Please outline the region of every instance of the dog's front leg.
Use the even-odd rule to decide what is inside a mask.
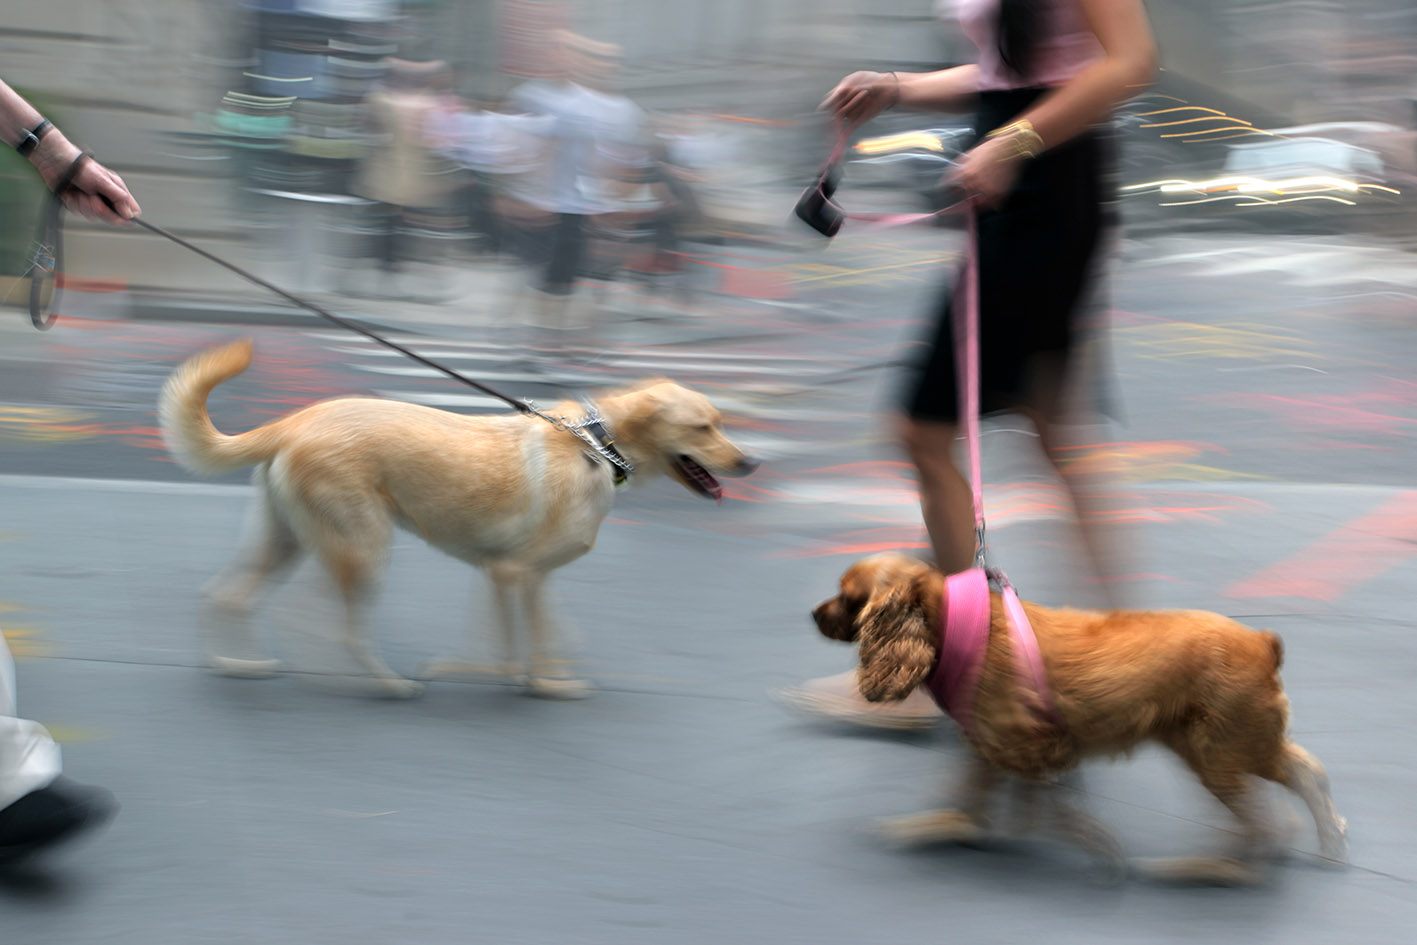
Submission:
[[[553,633],[548,616],[544,593],[547,576],[544,572],[528,575],[523,585],[523,609],[530,639],[528,690],[532,695],[553,699],[580,699],[590,695],[594,689],[587,680],[572,677],[566,672],[565,661],[556,658],[552,642]]]
[[[982,841],[987,836],[989,813],[997,790],[1003,779],[1003,773],[977,754],[971,753],[969,767],[955,792],[953,806],[885,820],[880,825],[880,832],[887,841],[900,846],[913,846],[931,844],[974,844]]]
[[[521,568],[504,564],[494,564],[486,568],[486,575],[491,587],[499,638],[494,645],[501,647],[501,654],[490,664],[477,662],[469,656],[450,656],[434,660],[424,665],[421,674],[430,679],[477,680],[492,676],[524,683],[527,671],[519,658],[519,650],[516,597],[522,581]],[[470,636],[475,647],[476,634],[470,625]]]
[[[1027,802],[1031,803],[1041,815],[1039,822],[1042,832],[1071,845],[1096,858],[1102,871],[1100,878],[1105,881],[1115,883],[1124,879],[1127,871],[1126,859],[1120,844],[1105,824],[1070,801],[1067,796],[1069,789],[1054,782],[1028,781],[1026,785]]]

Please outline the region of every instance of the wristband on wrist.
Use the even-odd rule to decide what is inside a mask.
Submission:
[[[985,138],[1005,137],[1014,150],[1014,156],[1029,159],[1034,158],[1045,150],[1044,142],[1027,119],[1021,119],[1008,125],[995,129],[987,134]]]
[[[43,119],[32,129],[26,132],[24,136],[15,146],[15,150],[21,155],[27,157],[38,145],[43,137],[55,128],[48,119]]]
[[[888,110],[895,107],[900,103],[901,85],[898,73],[893,70],[887,73],[894,79],[894,93],[890,104],[886,106]]]

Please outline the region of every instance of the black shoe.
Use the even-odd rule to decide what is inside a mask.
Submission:
[[[48,786],[32,792],[0,810],[0,866],[39,852],[81,832],[101,826],[112,818],[118,806],[112,794],[105,789],[78,784],[61,777]]]

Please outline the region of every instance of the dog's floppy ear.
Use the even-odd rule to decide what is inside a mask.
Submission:
[[[920,582],[911,581],[883,591],[870,601],[858,617],[858,643],[860,660],[859,687],[863,697],[873,702],[902,700],[927,679],[937,659],[938,648],[922,603]]]

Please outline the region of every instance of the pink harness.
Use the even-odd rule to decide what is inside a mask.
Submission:
[[[1047,679],[1038,642],[1015,590],[1001,571],[976,567],[947,576],[943,593],[940,627],[941,636],[938,662],[926,685],[939,706],[967,732],[973,730],[973,708],[980,674],[987,649],[991,624],[990,579],[1002,587],[1001,597],[1011,637],[1016,668],[1021,683],[1036,693],[1046,713],[1057,719],[1058,715]]]
[[[846,151],[847,129],[839,127],[837,140],[818,183],[804,192],[795,210],[800,219],[830,238],[847,218],[886,227],[924,221],[963,210],[967,217],[969,254],[962,285],[954,324],[960,393],[969,459],[976,532],[976,562],[973,568],[947,577],[941,611],[940,656],[926,685],[940,706],[968,732],[972,731],[973,712],[980,672],[986,655],[991,623],[991,581],[999,587],[1020,683],[1034,692],[1045,712],[1060,721],[1046,676],[1038,643],[1020,600],[1002,570],[988,567],[985,537],[979,433],[979,372],[978,243],[976,209],[969,199],[933,213],[903,214],[849,213],[832,201],[836,171]]]

